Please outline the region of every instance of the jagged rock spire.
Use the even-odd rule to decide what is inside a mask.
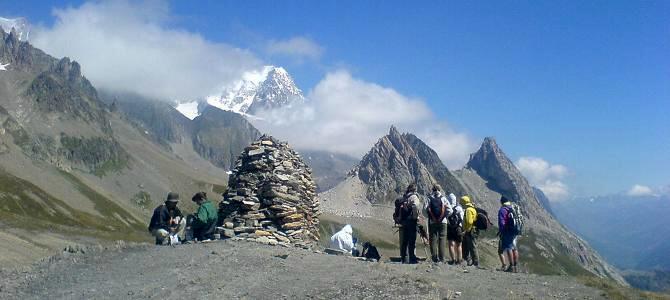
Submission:
[[[537,201],[531,188],[527,181],[516,167],[500,148],[493,137],[486,137],[478,151],[471,155],[466,167],[473,169],[483,178],[487,180],[493,189],[517,202],[528,201]]]
[[[438,184],[447,191],[461,194],[463,190],[460,184],[439,159],[437,153],[415,136],[408,133],[401,134],[395,126],[391,126],[388,135],[382,137],[368,153],[363,158],[353,173],[358,175],[359,179],[368,186],[366,198],[372,203],[393,201],[401,194],[410,183],[416,183],[420,193],[428,194],[434,184]]]

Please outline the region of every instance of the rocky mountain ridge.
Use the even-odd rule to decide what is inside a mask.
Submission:
[[[396,127],[392,126],[388,135],[382,137],[362,159],[360,163],[350,172],[350,176],[354,176],[367,186],[366,198],[372,203],[393,203],[397,197],[403,194],[407,186],[411,183],[416,183],[420,193],[428,194],[434,184],[439,184],[445,191],[460,193],[464,191],[456,179],[438,158],[436,153],[414,135],[408,133],[400,134]]]
[[[464,168],[456,173],[470,195],[473,195],[475,204],[484,208],[490,212],[496,212],[500,206],[499,198],[502,194],[519,205],[524,215],[527,232],[521,240],[528,242],[532,239],[538,251],[533,251],[529,245],[522,246],[522,252],[532,252],[525,256],[539,268],[542,264],[559,269],[568,274],[576,274],[580,271],[568,266],[575,263],[580,267],[597,276],[610,278],[622,284],[627,284],[620,273],[603,259],[588,243],[562,225],[547,211],[526,179],[497,144],[494,138],[486,137],[479,150],[471,155],[470,159]]]
[[[400,134],[396,128],[392,127],[388,135],[382,137],[354,169],[349,174],[347,178],[331,190],[321,194],[325,210],[336,214],[370,216],[378,214],[388,214],[389,210],[376,210],[369,204],[383,204],[389,207],[394,199],[401,195],[409,183],[416,183],[420,194],[428,195],[433,184],[438,183],[448,192],[453,192],[458,196],[466,194],[471,195],[475,204],[488,211],[492,222],[496,223],[500,196],[504,195],[519,204],[525,217],[527,232],[519,243],[528,269],[535,272],[547,274],[567,274],[578,275],[591,274],[612,279],[625,285],[624,280],[619,273],[604,260],[583,240],[557,222],[538,199],[535,192],[526,179],[501,149],[493,138],[485,138],[479,150],[471,155],[470,160],[464,168],[453,172],[444,167],[436,153],[412,134]],[[378,215],[378,219],[391,220],[387,217]],[[345,213],[354,210],[359,213]]]

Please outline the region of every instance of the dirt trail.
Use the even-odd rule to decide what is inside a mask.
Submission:
[[[221,241],[212,243],[166,247],[143,245],[124,248],[61,254],[22,271],[1,271],[0,299],[129,299],[145,298],[168,299],[294,299],[298,298],[331,299],[543,299],[551,298],[568,299],[600,299],[603,292],[583,285],[568,277],[551,277],[528,274],[510,274],[488,270],[464,269],[451,266],[426,263],[414,265],[362,262],[349,257],[333,256],[300,249],[267,246],[249,242],[231,241]]]

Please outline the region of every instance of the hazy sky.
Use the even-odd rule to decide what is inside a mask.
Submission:
[[[82,6],[83,1],[0,1],[0,17],[25,16],[42,33],[35,42],[55,56],[67,55],[82,61],[83,72],[96,84],[111,87],[125,86],[150,94],[149,86],[165,86],[153,95],[187,98],[192,94],[206,93],[212,77],[224,83],[246,69],[265,64],[283,65],[294,77],[298,85],[318,103],[309,111],[337,110],[339,101],[350,105],[372,99],[361,107],[380,107],[379,114],[393,116],[393,120],[369,116],[375,111],[361,109],[363,122],[349,117],[356,114],[331,113],[314,129],[333,130],[333,141],[344,133],[332,128],[343,126],[363,137],[358,143],[371,145],[393,122],[427,140],[451,167],[461,164],[484,136],[494,136],[507,154],[534,183],[558,198],[625,191],[635,194],[655,193],[670,183],[670,1],[544,1],[464,2],[350,1],[208,1],[92,2]],[[114,52],[101,56],[110,47],[127,50],[132,66],[120,67],[116,77],[102,72],[125,57]],[[163,67],[166,61],[173,62],[193,80],[171,75],[168,68]],[[160,68],[161,77],[143,76],[144,81],[130,80],[138,72],[150,72]],[[389,108],[372,101],[376,97],[388,97],[393,104]],[[183,89],[171,90],[175,82],[186,80]],[[73,42],[82,37],[86,42]]]

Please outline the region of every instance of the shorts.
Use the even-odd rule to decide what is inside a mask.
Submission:
[[[458,228],[453,228],[447,227],[447,240],[450,241],[454,241],[460,243],[464,240],[463,239],[462,229]]]
[[[506,251],[516,250],[516,240],[517,236],[515,235],[507,235],[503,234],[500,238],[499,240],[498,247],[498,254],[502,254],[505,250]]]

